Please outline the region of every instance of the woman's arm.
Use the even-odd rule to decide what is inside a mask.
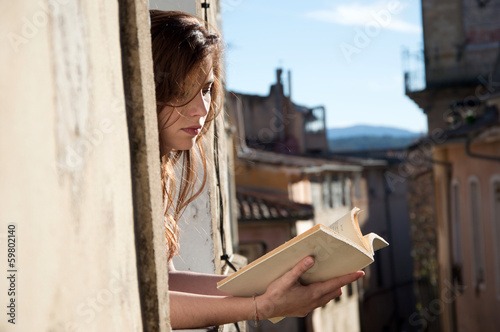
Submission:
[[[205,295],[174,291],[170,291],[170,315],[172,328],[177,329],[196,328],[223,324],[246,320],[255,320],[255,311],[257,306],[258,319],[286,316],[291,317],[302,317],[314,309],[327,303],[332,299],[341,295],[341,287],[358,279],[365,274],[360,271],[333,279],[304,286],[299,281],[300,276],[314,265],[314,258],[306,257],[291,270],[270,285],[264,294],[256,296],[256,308],[251,297],[240,297]]]
[[[252,298],[222,296],[204,295],[173,291],[169,291],[170,309],[170,320],[172,329],[182,329],[199,328],[211,326],[216,326],[224,324],[253,319],[255,310]]]
[[[218,282],[226,277],[226,276],[217,275],[186,271],[177,271],[174,266],[173,262],[170,260],[168,264],[169,276],[169,290],[173,291],[191,293],[206,295],[213,295],[226,296],[228,295],[218,290],[216,286]]]

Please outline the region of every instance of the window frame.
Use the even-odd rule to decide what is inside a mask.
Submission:
[[[491,219],[493,230],[492,234],[493,238],[493,242],[494,254],[493,252],[494,260],[495,277],[496,297],[499,302],[500,300],[500,221],[500,196],[497,201],[496,194],[496,185],[500,190],[500,174],[494,174],[490,179],[491,208]]]
[[[469,214],[471,231],[472,269],[472,281],[477,292],[486,290],[486,281],[485,258],[484,241],[483,228],[481,216],[481,188],[479,178],[474,175],[469,177],[468,184],[468,192]],[[478,280],[478,271],[482,270],[482,280]],[[473,196],[473,185],[476,185],[477,195]],[[475,209],[475,204],[477,204],[477,209]],[[477,211],[477,217],[475,214]]]

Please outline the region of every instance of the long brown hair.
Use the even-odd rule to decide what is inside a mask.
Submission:
[[[215,30],[210,31],[203,22],[191,15],[183,12],[150,10],[152,47],[156,93],[157,115],[166,106],[184,106],[174,104],[181,100],[186,100],[185,96],[190,91],[185,91],[186,81],[198,72],[205,60],[211,58],[213,67],[214,82],[210,91],[212,99],[204,125],[196,140],[196,146],[189,150],[170,152],[162,157],[161,171],[162,175],[162,188],[164,203],[164,217],[168,255],[169,260],[178,253],[178,244],[179,232],[177,221],[188,204],[200,195],[206,182],[207,174],[207,164],[202,140],[218,113],[221,95],[221,64],[222,42],[219,34]],[[203,175],[200,187],[194,188],[198,177],[195,158],[196,152],[196,147],[203,169]],[[179,162],[183,162],[178,194],[176,194],[175,167]]]

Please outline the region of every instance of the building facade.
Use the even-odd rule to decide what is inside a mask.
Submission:
[[[500,325],[498,313],[500,309],[499,284],[500,272],[499,267],[500,219],[498,215],[498,178],[500,174],[500,144],[498,110],[499,106],[500,32],[500,3],[487,1],[457,0],[440,1],[422,0],[422,12],[424,33],[425,89],[413,89],[411,83],[412,73],[408,73],[407,95],[419,105],[427,115],[429,136],[432,152],[439,283],[437,298],[431,301],[426,316],[421,316],[416,324],[424,326],[436,316],[440,318],[442,331],[496,331]]]
[[[313,126],[304,121],[306,112],[298,111],[289,117],[290,123],[297,121],[296,129],[285,134],[285,126],[277,126],[280,120],[291,114],[289,110],[299,108],[288,99],[290,105],[279,113],[274,97],[282,88],[278,89],[281,71],[277,71],[277,84],[272,86],[269,96],[257,96],[230,92],[226,100],[226,106],[237,132],[235,136],[236,159],[235,178],[238,191],[252,193],[255,201],[253,208],[247,206],[246,211],[264,211],[274,204],[288,204],[288,211],[302,210],[294,216],[275,218],[265,217],[266,213],[259,212],[261,217],[250,220],[239,217],[239,231],[240,246],[251,261],[315,224],[329,225],[356,206],[362,209],[359,220],[363,233],[375,232],[388,240],[392,244],[376,255],[375,263],[365,268],[366,276],[359,282],[347,287],[340,298],[317,310],[302,324],[306,331],[398,331],[402,330],[415,331],[408,319],[415,310],[415,298],[413,292],[413,265],[411,255],[408,203],[406,182],[391,181],[390,174],[397,174],[402,160],[393,165],[385,155],[375,157],[329,155],[325,144],[318,150],[307,148],[307,144],[299,144],[300,150],[286,144],[286,137],[292,137],[291,142],[303,142],[310,133],[305,129]],[[273,133],[275,137],[263,145],[263,132]]]
[[[416,309],[415,288],[410,221],[411,217],[410,210],[408,171],[406,167],[406,149],[390,149],[388,150],[377,150],[355,151],[333,154],[330,158],[343,159],[360,165],[364,168],[359,178],[354,183],[352,198],[353,205],[361,208],[363,212],[359,216],[359,223],[363,234],[374,232],[380,235],[389,242],[389,246],[376,253],[375,262],[364,269],[366,274],[364,278],[358,283],[360,303],[360,319],[362,331],[417,331],[417,327],[411,325],[411,318]]]

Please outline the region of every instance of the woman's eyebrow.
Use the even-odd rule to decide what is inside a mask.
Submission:
[[[214,79],[212,79],[208,81],[204,84],[206,85],[213,84],[214,83]]]

